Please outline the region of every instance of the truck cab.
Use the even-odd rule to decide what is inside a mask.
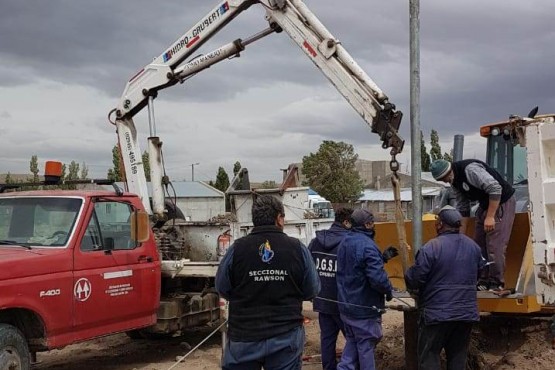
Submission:
[[[309,188],[308,199],[305,205],[305,209],[313,214],[316,218],[335,218],[335,213],[331,202],[313,191],[313,190]]]
[[[160,261],[153,236],[148,227],[146,236],[137,238],[137,215],[143,210],[141,200],[135,194],[102,191],[41,190],[0,194],[0,306],[0,328],[2,341],[13,340],[11,348],[20,348],[21,351],[7,351],[4,342],[0,347],[0,368],[9,368],[16,363],[16,369],[25,369],[29,354],[108,334],[149,326],[155,324],[160,294]]]

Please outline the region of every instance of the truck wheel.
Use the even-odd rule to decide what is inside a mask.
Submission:
[[[30,355],[27,343],[23,334],[18,329],[11,325],[4,324],[0,324],[0,369],[5,370],[30,370]]]

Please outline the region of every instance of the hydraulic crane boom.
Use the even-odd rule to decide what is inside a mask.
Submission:
[[[398,134],[402,113],[398,111],[383,92],[362,69],[349,54],[341,44],[326,28],[301,0],[224,0],[152,62],[132,77],[128,82],[118,105],[111,113],[115,112],[117,130],[125,168],[128,190],[140,195],[147,210],[151,210],[146,186],[146,182],[133,116],[148,104],[150,126],[149,153],[153,194],[153,213],[156,219],[164,220],[163,170],[161,156],[161,143],[156,133],[152,103],[159,90],[172,86],[205,69],[216,63],[239,54],[251,43],[274,32],[285,32],[321,71],[381,139],[383,149],[391,148],[391,155],[395,163],[395,155],[402,151],[404,141]],[[238,39],[211,52],[181,65],[188,58],[207,40],[251,5],[262,5],[266,10],[266,17],[270,27],[245,40]]]

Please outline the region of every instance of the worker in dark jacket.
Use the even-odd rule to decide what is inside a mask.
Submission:
[[[468,159],[451,163],[444,160],[437,160],[432,163],[431,168],[432,174],[436,180],[450,183],[454,191],[457,201],[457,209],[463,216],[461,233],[465,233],[467,221],[470,216],[470,201],[478,201],[479,206],[476,212],[475,232],[474,239],[481,248],[483,256],[492,264],[483,270],[479,284],[477,285],[479,290],[490,290],[501,293],[506,291],[504,286],[505,258],[506,251],[510,236],[515,215],[515,207],[516,203],[514,195],[515,190],[497,171],[481,161],[474,159]]]
[[[345,326],[346,342],[340,362],[337,367],[338,370],[352,370],[358,367],[362,370],[375,370],[374,351],[375,347],[382,337],[381,316],[384,312],[385,298],[392,300],[392,288],[387,274],[384,269],[384,258],[374,241],[375,232],[373,214],[366,210],[358,209],[352,213],[353,231],[343,241],[338,248],[337,257],[337,281],[339,308],[341,318]]]
[[[258,369],[262,366],[267,369],[286,370],[300,370],[302,364],[301,357],[303,351],[305,336],[303,325],[302,301],[313,299],[320,290],[320,282],[312,258],[308,250],[298,239],[288,236],[283,232],[284,220],[284,205],[275,197],[265,195],[255,198],[252,208],[252,219],[254,226],[249,235],[238,239],[230,246],[219,266],[216,278],[216,289],[221,296],[229,301],[228,342],[225,347],[222,363],[222,369]]]
[[[419,370],[440,370],[440,352],[445,349],[448,370],[465,370],[466,360],[472,325],[479,317],[477,302],[476,287],[479,271],[485,264],[479,246],[470,238],[459,232],[463,216],[454,208],[448,205],[440,210],[435,226],[438,236],[421,247],[416,256],[415,264],[408,269],[405,275],[407,288],[417,293],[417,301],[420,312],[417,349],[418,353]]]
[[[321,288],[320,292],[313,302],[313,310],[319,313],[318,319],[320,328],[320,338],[322,366],[324,370],[335,370],[337,366],[336,355],[336,344],[338,335],[340,331],[345,335],[337,304],[337,284],[336,280],[337,262],[337,249],[340,243],[347,234],[352,225],[351,220],[352,209],[348,208],[341,208],[335,211],[335,218],[334,222],[328,230],[317,231],[316,236],[310,243],[308,247],[311,253],[319,275],[321,284]]]

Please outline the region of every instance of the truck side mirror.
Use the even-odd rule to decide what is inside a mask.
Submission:
[[[144,242],[148,240],[150,236],[150,227],[149,216],[146,212],[141,210],[136,210],[131,216],[131,239],[137,242]]]

